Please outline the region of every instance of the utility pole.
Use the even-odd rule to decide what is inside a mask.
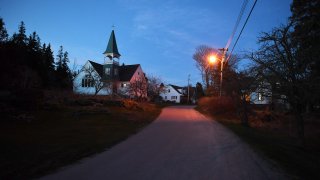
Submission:
[[[223,48],[218,50],[222,51],[221,65],[220,74],[220,84],[219,95],[221,98],[222,94],[222,89],[223,75],[223,69],[225,58],[226,53],[228,50],[228,48]]]
[[[189,91],[190,93],[189,89],[190,75],[189,73],[188,78],[188,85],[187,86],[188,90],[187,88],[188,94],[188,99],[187,103],[191,102],[190,101],[190,96]]]

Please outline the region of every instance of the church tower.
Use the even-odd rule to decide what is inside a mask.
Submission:
[[[105,56],[105,61],[103,65],[104,79],[107,80],[119,80],[119,59],[121,55],[120,54],[118,50],[115,35],[114,30],[112,30],[108,43],[107,47],[104,53],[103,53]]]

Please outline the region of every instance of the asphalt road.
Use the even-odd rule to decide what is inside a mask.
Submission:
[[[47,180],[56,179],[99,179],[122,180],[191,180],[214,179],[220,180],[229,179],[259,179],[286,179],[276,168],[257,155],[244,143],[235,135],[218,123],[209,119],[193,109],[191,106],[177,106],[163,109],[162,113],[154,122],[137,134],[107,151],[93,157],[87,158],[76,164],[65,167],[56,173],[42,178]]]

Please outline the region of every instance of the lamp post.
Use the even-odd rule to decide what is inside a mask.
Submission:
[[[219,95],[221,98],[222,94],[222,90],[223,74],[223,70],[225,59],[226,52],[229,50],[227,48],[223,48],[221,49],[217,49],[223,52],[222,53],[222,54],[220,62],[220,80]],[[215,55],[210,55],[209,58],[209,63],[212,64],[216,63],[217,59],[217,56]]]
[[[223,75],[223,67],[225,59],[226,52],[229,50],[227,48],[223,48],[221,49],[217,49],[221,51],[222,51],[221,63],[220,74],[220,88],[219,95],[221,98],[222,94],[222,89]]]

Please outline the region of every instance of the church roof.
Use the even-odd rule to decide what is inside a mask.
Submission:
[[[140,64],[134,64],[132,65],[125,65],[119,66],[119,80],[122,81],[130,81],[132,77],[136,71]],[[93,67],[102,78],[103,75],[103,65],[89,60],[89,61]]]
[[[124,65],[120,66],[119,77],[120,75],[120,81],[130,81],[132,77],[136,71],[137,69],[140,65],[141,64],[136,64],[132,65]]]
[[[102,54],[104,54],[111,59],[114,58],[119,58],[121,56],[118,50],[115,36],[114,30],[112,30],[108,43],[107,47],[104,53]]]
[[[89,60],[89,61],[93,67],[102,78],[103,75],[103,65],[97,63]]]

